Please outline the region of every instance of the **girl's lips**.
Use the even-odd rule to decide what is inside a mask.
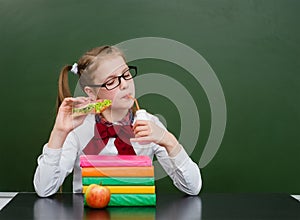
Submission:
[[[130,96],[130,94],[127,94],[121,98],[130,99],[131,94]]]

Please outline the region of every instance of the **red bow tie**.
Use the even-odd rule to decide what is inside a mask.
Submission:
[[[95,124],[94,132],[94,136],[84,149],[83,152],[87,155],[95,155],[99,154],[106,145],[109,139],[113,137],[116,138],[114,142],[115,145],[117,149],[119,155],[136,155],[136,154],[131,144],[129,139],[135,136],[132,130],[132,126],[130,125],[112,125],[108,126],[100,122],[99,122]]]

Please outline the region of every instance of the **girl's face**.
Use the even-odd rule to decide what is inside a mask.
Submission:
[[[111,90],[107,90],[104,86],[96,89],[96,99],[107,99],[112,100],[112,109],[116,109],[120,110],[122,109],[127,110],[131,108],[133,104],[133,100],[128,97],[129,95],[135,97],[135,87],[133,79],[126,80],[121,77],[120,80],[120,84],[115,88]],[[101,63],[95,72],[94,84],[102,84],[107,83],[109,86],[114,80],[119,81],[116,77],[120,76],[128,70],[128,67],[124,60],[122,56],[113,56],[100,61]]]

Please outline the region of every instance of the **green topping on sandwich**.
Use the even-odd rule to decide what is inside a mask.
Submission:
[[[72,111],[74,113],[80,113],[87,114],[94,110],[95,110],[95,113],[100,113],[105,109],[110,106],[112,102],[111,100],[106,99],[101,102],[99,102],[91,103],[84,107],[80,108],[73,108]]]
[[[111,100],[106,99],[104,100],[102,101],[104,102],[100,102],[94,103],[95,112],[97,113],[101,113],[104,108],[110,106],[112,102]]]

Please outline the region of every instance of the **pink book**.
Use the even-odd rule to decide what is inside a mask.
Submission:
[[[80,158],[80,166],[83,167],[137,167],[137,166],[141,167],[148,166],[152,166],[152,160],[147,156],[126,155],[117,155],[113,156],[103,155],[81,155]]]

